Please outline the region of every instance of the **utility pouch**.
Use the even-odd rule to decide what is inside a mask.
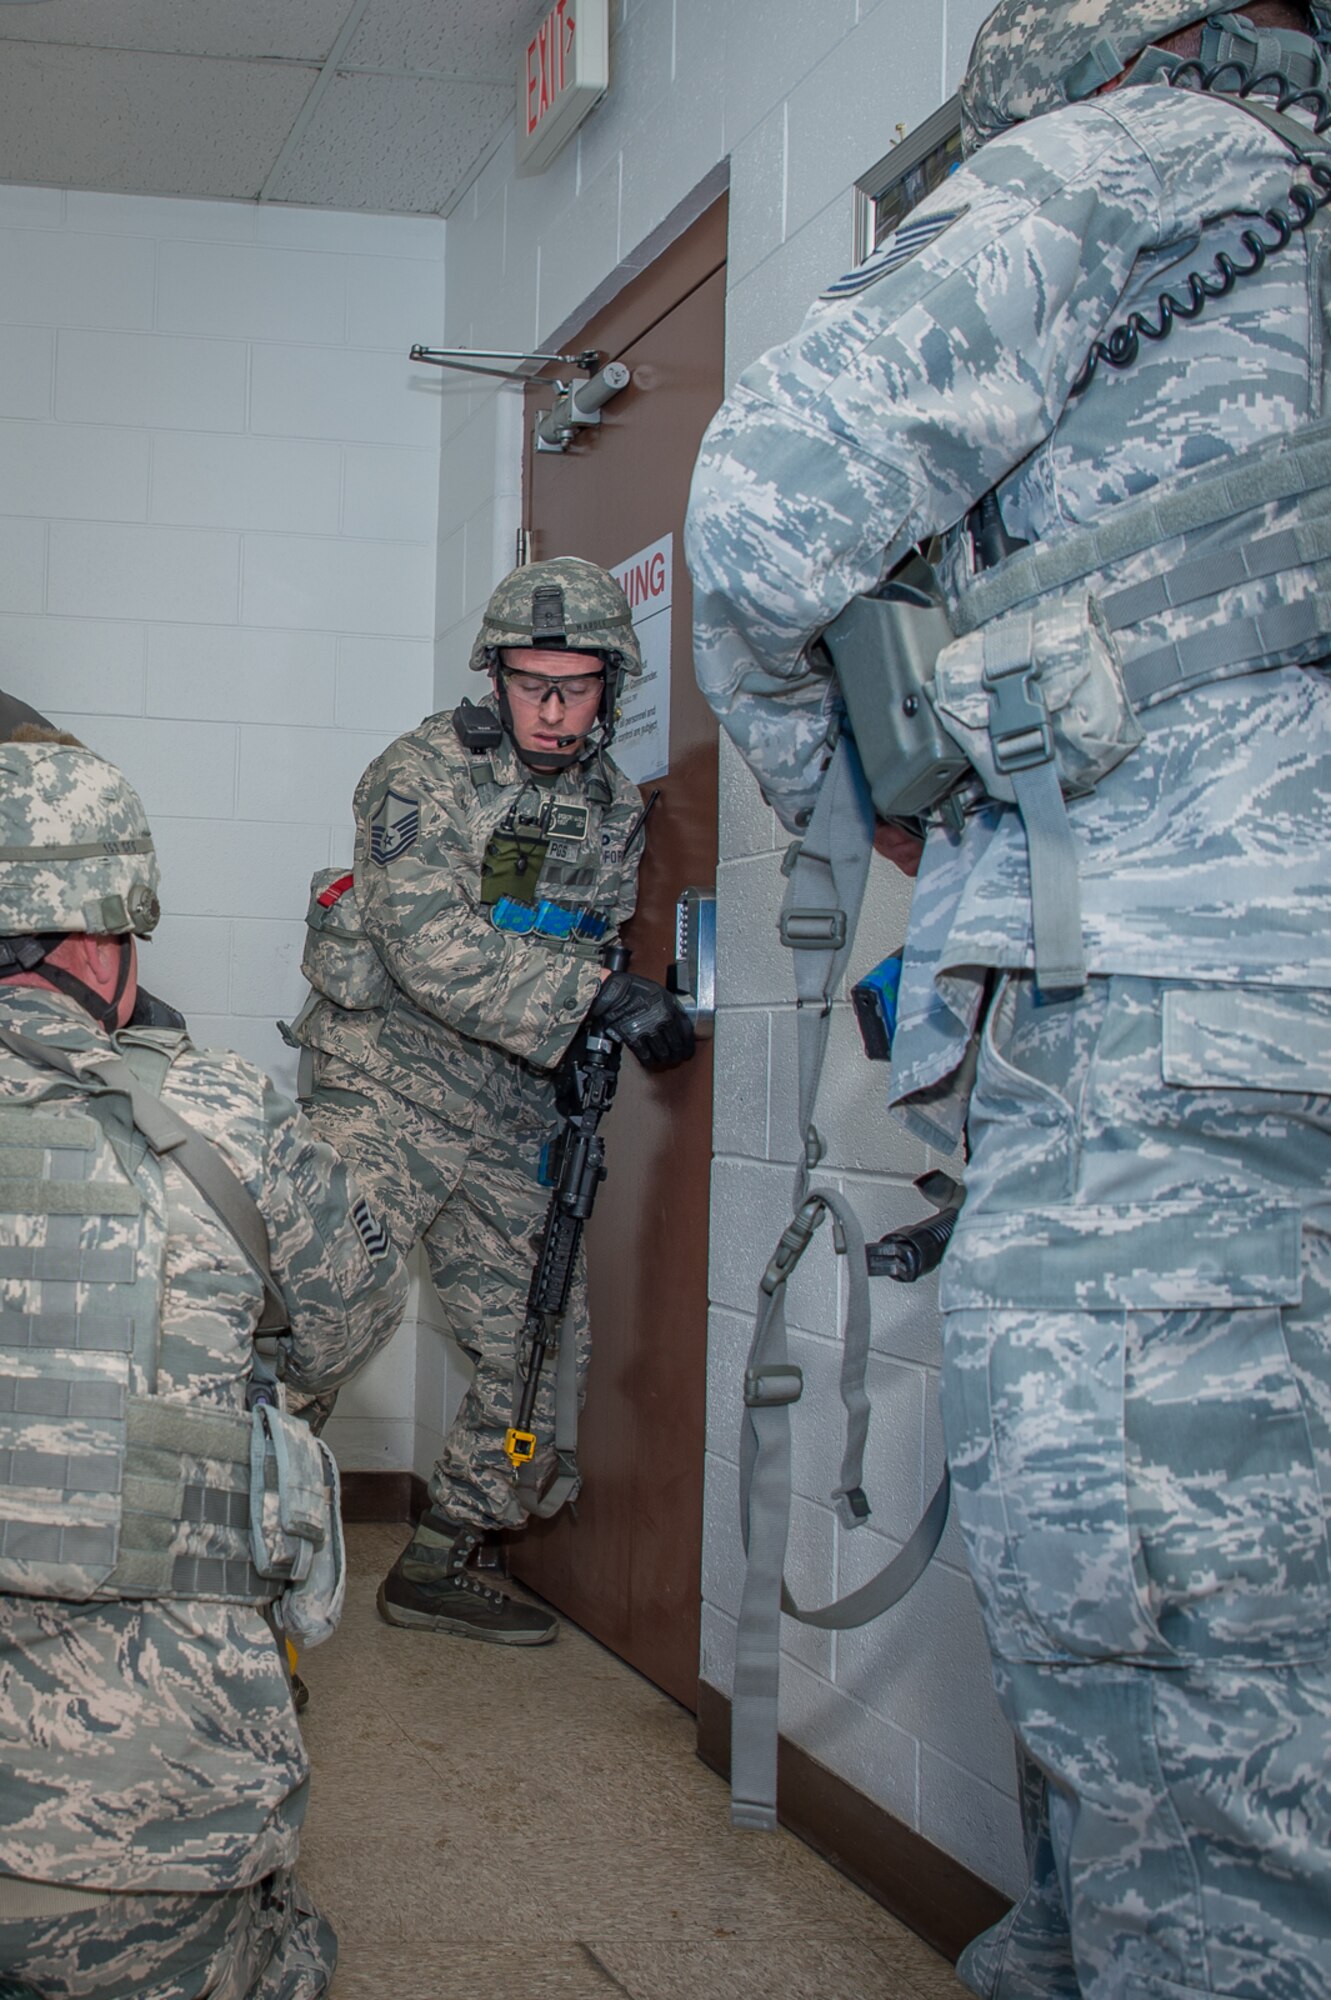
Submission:
[[[336,1464],[327,1446],[302,1421],[269,1404],[259,1404],[252,1412],[250,1474],[251,1556],[261,1575],[287,1584],[277,1606],[282,1627],[307,1646],[329,1636],[339,1620],[345,1588],[345,1560],[340,1521],[340,1488]]]
[[[969,761],[934,715],[927,693],[937,659],[954,637],[932,567],[917,555],[875,597],[857,596],[822,634],[822,643],[835,669],[850,725],[878,815],[885,820],[916,817],[936,809],[966,775]]]
[[[386,1005],[392,993],[391,980],[375,948],[362,927],[354,878],[343,870],[327,869],[318,871],[312,878],[302,973],[316,991],[346,1010],[363,1011]]]
[[[1016,773],[1052,761],[1064,797],[1085,796],[1143,740],[1143,732],[1126,692],[1115,642],[1096,599],[1086,596],[1066,598],[998,619],[950,643],[938,656],[931,698],[939,720],[973,766],[990,797],[1009,803],[1017,802]]]

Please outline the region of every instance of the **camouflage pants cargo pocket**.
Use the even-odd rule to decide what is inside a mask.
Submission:
[[[991,1011],[971,1117],[974,1159],[966,1207],[944,1270],[945,1421],[960,1510],[996,1653],[1011,1660],[1125,1658],[1160,1663],[1316,1660],[1331,1646],[1331,1557],[1328,1552],[1326,1423],[1328,1263],[1310,1180],[1331,1181],[1331,1143],[1324,1099],[1285,1091],[1206,1086],[1200,1038],[1182,1036],[1177,1015],[1204,1012],[1208,997],[1131,980],[1096,983],[1084,1006],[1036,1008],[1009,988]],[[1161,1047],[1187,1044],[1187,1084],[1169,1078],[1185,1064]],[[1238,1061],[1230,995],[1228,1059]]]
[[[995,1660],[996,1687],[1023,1749],[1047,1779],[1045,1834],[1031,1887],[1009,1920],[968,1952],[962,1976],[992,2000],[1031,2000],[1078,1991],[1088,2000],[1325,2000],[1331,1951],[1331,1571],[1326,1538],[1331,1475],[1331,1242],[1324,1221],[1331,1182],[1331,1003],[1326,995],[1173,987],[1131,978],[1093,980],[1081,1001],[1041,1008],[1021,977],[999,988],[986,1028],[973,1105],[967,1203],[944,1266],[944,1424],[959,1514]]]

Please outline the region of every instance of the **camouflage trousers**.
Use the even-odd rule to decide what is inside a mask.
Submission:
[[[283,1870],[250,1887],[216,1895],[154,1894],[109,1896],[79,1910],[15,1919],[0,1914],[0,2000],[99,2000],[317,2000],[329,1991],[338,1954],[335,1932],[311,1904],[291,1872]]]
[[[420,1241],[448,1329],[474,1365],[474,1377],[448,1432],[429,1484],[431,1506],[454,1523],[479,1529],[523,1527],[528,1519],[503,1444],[515,1414],[516,1373],[527,1299],[551,1191],[539,1179],[542,1150],[558,1129],[552,1087],[518,1073],[497,1075],[490,1091],[475,1098],[469,1125],[402,1097],[361,1070],[316,1051],[309,1114],[317,1132],[345,1157],[404,1257]],[[540,1484],[553,1469],[555,1357],[548,1353],[532,1423],[538,1442],[530,1473]],[[584,1262],[581,1250],[560,1339],[575,1341],[581,1397],[591,1350]]]
[[[1030,1888],[1008,1920],[969,1949],[961,1975],[989,2000],[1193,2000],[1324,2000],[1331,1987],[1331,1594],[1331,994],[1268,988],[1169,986],[1134,978],[1094,979],[1078,1001],[1040,1006],[1025,974],[1001,983],[986,1022],[971,1113],[967,1202],[944,1267],[944,1425],[956,1499],[992,1651],[996,1685],[1025,1757]]]

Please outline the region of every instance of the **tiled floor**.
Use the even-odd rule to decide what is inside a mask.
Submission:
[[[566,1627],[556,1645],[519,1651],[387,1629],[373,1609],[377,1581],[405,1539],[405,1529],[364,1525],[348,1531],[352,1572],[344,1621],[334,1640],[301,1660],[313,1696],[304,1721],[315,1777],[300,1871],[339,1929],[343,1951],[332,2000],[701,2000],[963,2000],[946,1962],[791,1836],[737,1835],[728,1825],[726,1788],[695,1758],[693,1718],[581,1632]]]

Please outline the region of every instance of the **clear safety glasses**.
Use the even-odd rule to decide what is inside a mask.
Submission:
[[[551,694],[555,695],[564,709],[570,701],[576,702],[600,691],[604,677],[600,674],[557,678],[543,676],[501,665],[500,673],[511,697],[525,706],[536,708],[541,706]]]

